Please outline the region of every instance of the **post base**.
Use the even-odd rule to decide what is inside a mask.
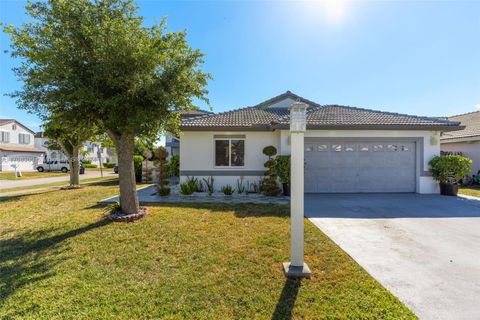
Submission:
[[[305,263],[301,266],[292,266],[290,262],[284,262],[283,265],[283,270],[286,277],[291,278],[310,278],[311,276],[311,271],[307,264]]]

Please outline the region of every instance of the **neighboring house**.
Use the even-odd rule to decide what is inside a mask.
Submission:
[[[115,151],[114,148],[108,148],[102,147],[101,142],[91,142],[87,141],[82,148],[87,152],[85,155],[81,155],[81,159],[90,160],[92,164],[96,164],[98,166],[100,163],[98,156],[98,152],[100,149],[101,158],[103,163],[108,162],[112,162],[116,163]],[[40,149],[44,151],[45,156],[44,160],[67,160],[68,158],[62,151],[56,150],[50,150],[48,147],[48,142],[49,138],[45,137],[43,132],[37,132],[35,135],[35,146]]]
[[[460,123],[434,118],[413,116],[337,105],[320,105],[287,91],[287,92],[257,105],[222,113],[187,118],[181,121],[180,178],[183,183],[190,176],[202,178],[214,176],[216,191],[223,185],[229,184],[235,187],[237,180],[243,177],[243,182],[259,182],[265,171],[264,164],[267,158],[262,152],[263,148],[271,145],[276,147],[280,155],[290,155],[289,126],[289,106],[296,101],[304,102],[309,105],[307,112],[307,130],[305,134],[305,192],[317,193],[364,192],[401,192],[438,193],[438,185],[433,180],[428,170],[428,163],[431,158],[440,153],[440,134],[445,131],[457,130]]]
[[[15,171],[15,167],[21,171],[34,171],[38,164],[42,163],[44,151],[34,146],[34,131],[17,121],[13,119],[0,119],[0,171]]]
[[[165,138],[165,142],[166,150],[168,153],[168,158],[172,155],[179,155],[180,153],[180,144],[179,137],[176,136],[172,134],[168,133]],[[199,109],[197,110],[192,110],[184,111],[180,112],[181,118],[182,120],[203,115],[212,115],[213,113],[209,111]]]
[[[463,155],[473,160],[472,168],[470,174],[476,174],[480,169],[480,111],[463,114],[449,117],[448,119],[454,121],[459,121],[464,128],[461,130],[450,132],[445,132],[441,138],[441,150],[445,152],[461,153]]]

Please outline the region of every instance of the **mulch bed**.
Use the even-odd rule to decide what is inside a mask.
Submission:
[[[70,190],[83,189],[86,187],[82,186],[64,186],[59,189],[61,190]]]
[[[146,207],[141,207],[139,211],[137,213],[131,214],[124,214],[120,212],[115,212],[108,215],[108,219],[111,221],[118,222],[133,222],[142,218],[146,216],[148,211]]]

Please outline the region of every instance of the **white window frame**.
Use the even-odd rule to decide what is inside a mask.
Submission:
[[[237,168],[245,168],[246,158],[246,138],[228,137],[215,137],[213,140],[213,152],[214,156],[213,160],[214,168],[219,169],[223,169],[228,168],[226,169]],[[216,163],[216,141],[218,140],[222,141],[226,140],[229,141],[229,165],[227,166],[217,166]],[[244,142],[244,153],[243,166],[232,166],[231,164],[232,158],[231,154],[232,150],[231,151],[232,145],[232,140],[243,140]]]

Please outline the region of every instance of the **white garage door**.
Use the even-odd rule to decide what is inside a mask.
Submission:
[[[394,141],[382,142],[345,142],[325,142],[305,143],[305,192],[316,193],[344,193],[367,192],[415,192],[416,188],[415,157],[415,142],[398,142]]]

